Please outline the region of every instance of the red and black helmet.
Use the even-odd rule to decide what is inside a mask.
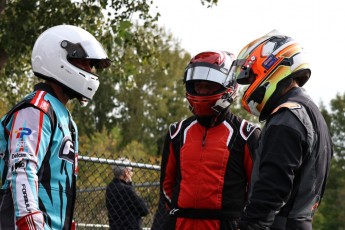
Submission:
[[[189,103],[190,108],[194,115],[201,117],[208,116],[216,116],[229,107],[234,100],[237,94],[238,86],[235,80],[229,74],[232,63],[234,59],[234,55],[228,52],[222,51],[209,51],[205,52],[202,52],[193,57],[185,70],[184,79],[186,87],[186,97]],[[222,87],[211,95],[201,95],[196,92],[193,85],[198,81],[203,81],[214,82],[220,85]]]

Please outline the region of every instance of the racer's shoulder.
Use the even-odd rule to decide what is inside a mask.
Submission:
[[[180,120],[180,121],[172,123],[169,126],[169,133],[171,138],[173,138],[186,126],[187,126],[193,122],[196,122],[196,118],[192,116],[188,118]]]

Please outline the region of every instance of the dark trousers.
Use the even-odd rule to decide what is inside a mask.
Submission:
[[[0,189],[0,230],[4,230],[15,229],[15,220],[13,203],[12,196],[10,189],[5,189],[7,190]]]

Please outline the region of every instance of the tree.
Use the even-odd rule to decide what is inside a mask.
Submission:
[[[152,3],[145,0],[125,1],[88,0],[78,1],[37,1],[15,0],[11,1],[1,0],[0,7],[1,18],[0,23],[0,85],[3,96],[11,106],[18,100],[17,95],[22,95],[30,91],[32,83],[36,81],[30,69],[31,63],[30,58],[31,50],[36,39],[40,33],[50,27],[60,24],[70,24],[80,26],[91,32],[99,40],[105,45],[109,52],[112,60],[116,60],[118,52],[112,52],[113,44],[121,45],[122,40],[129,36],[126,32],[127,28],[132,26],[130,20],[133,15],[137,15],[145,27],[154,27],[159,14],[152,15],[149,11]],[[111,10],[106,15],[102,12],[109,6]],[[140,43],[140,39],[132,39],[134,45]]]
[[[184,85],[182,81],[184,69],[191,57],[184,50],[180,48],[178,42],[174,40],[172,36],[165,33],[163,29],[155,29],[151,31],[142,27],[138,26],[135,33],[140,33],[144,44],[136,47],[128,46],[120,60],[117,61],[118,65],[113,68],[113,74],[102,78],[106,83],[101,85],[100,89],[93,101],[93,110],[86,112],[90,114],[94,113],[99,119],[96,123],[96,131],[105,126],[109,130],[117,126],[121,129],[122,143],[118,146],[121,148],[133,141],[143,144],[149,153],[157,153],[157,144],[166,132],[169,124],[187,116],[189,112],[185,98],[184,89]],[[81,121],[78,125],[81,129],[90,130],[84,119],[87,108],[84,108],[78,112],[73,114],[77,114],[76,119]],[[151,57],[144,56],[148,52],[141,51],[146,47],[151,47]],[[123,77],[121,73],[127,73]],[[105,98],[111,101],[104,101]]]
[[[1,14],[0,26],[0,88],[3,95],[8,101],[9,105],[13,105],[18,99],[16,95],[22,95],[30,91],[30,84],[36,80],[30,70],[30,58],[31,50],[36,39],[41,32],[52,26],[62,24],[68,24],[80,26],[94,34],[106,47],[110,51],[112,59],[116,61],[117,51],[113,52],[113,44],[121,45],[126,38],[133,35],[126,30],[132,26],[131,18],[138,18],[145,28],[153,28],[159,17],[159,13],[151,14],[150,10],[154,1],[138,0],[127,0],[123,1],[113,0],[87,0],[73,1],[59,0],[55,1],[39,0],[34,1],[20,0],[11,0],[13,1],[0,0],[0,16]],[[201,3],[210,7],[217,4],[218,0],[201,0]],[[141,38],[132,39],[133,45],[141,43]]]
[[[319,230],[325,230],[332,229],[339,230],[345,228],[345,204],[344,200],[345,190],[345,138],[345,120],[344,116],[345,112],[345,93],[342,95],[338,94],[335,99],[331,100],[331,112],[327,111],[324,106],[321,106],[321,110],[326,121],[330,129],[331,134],[334,146],[334,156],[331,165],[330,173],[324,197],[320,207],[316,214],[314,223],[313,224],[314,229]]]
[[[154,1],[138,0],[112,1],[100,0],[62,1],[35,1],[17,0],[9,1],[1,0],[0,5],[0,84],[2,95],[1,108],[3,113],[25,94],[31,91],[32,84],[38,81],[30,69],[30,55],[33,44],[41,32],[52,26],[60,24],[70,24],[80,26],[91,32],[105,47],[113,63],[113,67],[100,75],[105,77],[101,79],[101,84],[99,90],[94,99],[87,107],[81,108],[73,103],[68,107],[83,118],[83,122],[78,122],[81,128],[79,133],[89,135],[96,131],[101,132],[105,126],[109,130],[124,122],[128,122],[124,116],[129,115],[134,119],[136,108],[132,106],[129,112],[123,112],[130,107],[125,103],[130,101],[117,98],[128,89],[127,93],[139,92],[139,89],[135,90],[133,77],[141,76],[143,80],[148,70],[157,68],[164,73],[169,64],[164,64],[160,67],[156,66],[159,62],[155,59],[160,51],[154,48],[161,44],[159,31],[156,27],[156,23],[159,17],[159,13],[152,15],[150,10]],[[216,4],[218,0],[201,0],[202,4],[210,7]],[[152,130],[152,125],[146,125],[147,134]],[[158,100],[153,104],[146,104],[152,107],[157,106]],[[142,83],[141,87],[147,87],[151,85]],[[133,19],[137,19],[140,24],[134,23]],[[123,89],[118,93],[117,87]],[[144,37],[151,32],[152,36]],[[149,103],[147,98],[144,103]]]

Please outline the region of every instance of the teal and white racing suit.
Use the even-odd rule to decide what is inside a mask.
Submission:
[[[21,107],[11,115],[5,129],[8,135],[7,153],[0,157],[1,166],[7,164],[7,173],[3,177],[0,199],[0,229],[70,229],[73,216],[77,172],[78,146],[78,138],[77,128],[68,110],[54,95],[52,89],[43,82],[35,86],[35,91],[24,98],[28,106]]]

